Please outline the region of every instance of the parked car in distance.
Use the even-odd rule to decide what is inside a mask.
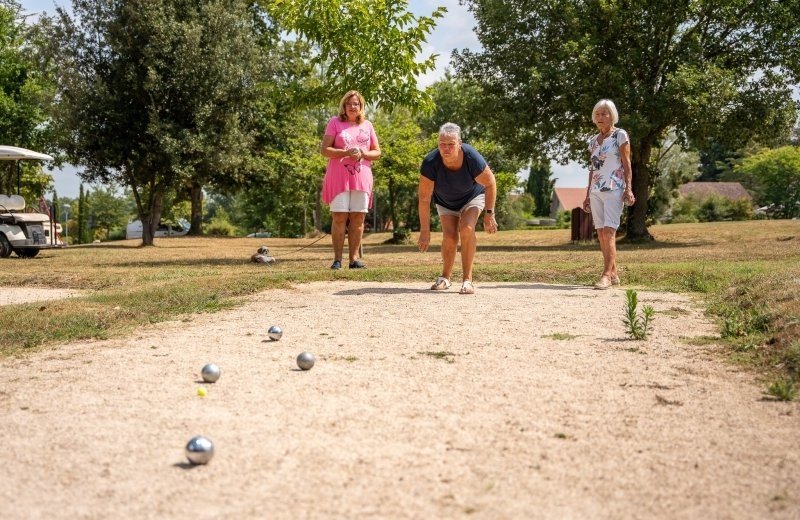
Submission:
[[[251,233],[245,236],[248,238],[269,238],[273,237],[271,232],[263,231],[259,231],[257,232]]]
[[[160,223],[154,235],[156,238],[167,237],[174,237],[187,235],[191,225],[184,219],[180,219],[177,225],[169,225],[165,223]],[[140,239],[143,235],[143,227],[140,220],[136,220],[129,223],[126,228],[126,239]]]

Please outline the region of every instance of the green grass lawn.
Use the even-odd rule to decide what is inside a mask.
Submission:
[[[43,304],[37,303],[0,307],[0,356],[16,355],[59,342],[88,338],[106,338],[128,333],[135,327],[200,312],[211,312],[237,305],[240,296],[306,281],[333,280],[418,281],[422,286],[431,283],[440,272],[439,234],[434,234],[431,253],[420,254],[414,245],[386,245],[389,234],[369,234],[365,239],[365,260],[370,269],[358,271],[330,271],[332,255],[329,237],[314,239],[181,238],[157,239],[155,247],[141,248],[138,241],[111,242],[42,252],[38,258],[26,260],[14,258],[0,260],[0,287],[53,287],[86,290],[85,296]],[[718,322],[721,339],[730,347],[731,358],[760,368],[767,379],[793,388],[800,378],[800,221],[754,221],[654,226],[650,229],[657,241],[646,244],[618,244],[623,286],[698,294]],[[480,232],[474,277],[477,284],[490,281],[592,284],[601,272],[601,257],[597,244],[570,244],[568,230],[503,231],[491,236]],[[274,265],[253,264],[248,260],[260,245],[267,245],[279,262]]]

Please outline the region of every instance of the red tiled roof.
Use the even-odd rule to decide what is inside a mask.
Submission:
[[[563,208],[570,211],[575,208],[581,207],[586,196],[587,190],[586,188],[572,188],[556,187],[554,190],[555,195]]]
[[[681,196],[686,197],[693,197],[702,199],[712,195],[716,195],[724,197],[730,200],[736,200],[741,199],[752,200],[751,196],[739,182],[690,182],[680,186],[678,190]]]

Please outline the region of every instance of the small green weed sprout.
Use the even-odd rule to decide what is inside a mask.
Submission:
[[[655,312],[651,306],[643,306],[641,316],[638,312],[638,295],[636,291],[632,289],[626,289],[626,298],[625,315],[622,320],[626,327],[626,331],[634,340],[646,340],[649,324],[653,321]]]
[[[793,401],[797,395],[797,389],[794,383],[791,379],[779,379],[772,382],[767,389],[767,393],[774,398],[781,401]]]

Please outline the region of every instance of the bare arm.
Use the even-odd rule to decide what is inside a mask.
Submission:
[[[381,151],[377,143],[369,150],[361,152],[361,158],[371,161],[378,160],[381,156]]]
[[[594,172],[590,162],[589,170],[589,174],[588,178],[586,196],[582,206],[582,210],[587,213],[591,213],[590,198],[590,193],[593,174]]]
[[[430,213],[431,201],[434,189],[434,182],[420,174],[418,190],[418,209],[420,225],[420,236],[418,242],[419,251],[426,252],[430,243]]]
[[[488,233],[493,233],[497,231],[497,224],[495,216],[496,193],[497,189],[495,176],[491,170],[487,165],[483,171],[474,180],[485,187],[486,210],[492,210],[484,212],[484,230]]]
[[[623,199],[628,206],[635,204],[635,197],[632,190],[632,170],[630,156],[630,143],[628,142],[619,147],[621,155],[621,161],[624,172],[625,181],[626,187],[623,195]]]
[[[348,150],[333,147],[335,136],[325,135],[323,138],[320,150],[320,153],[327,158],[337,158],[350,157],[357,160],[360,157],[361,153],[358,148],[352,148]],[[379,150],[377,154],[381,154]]]

